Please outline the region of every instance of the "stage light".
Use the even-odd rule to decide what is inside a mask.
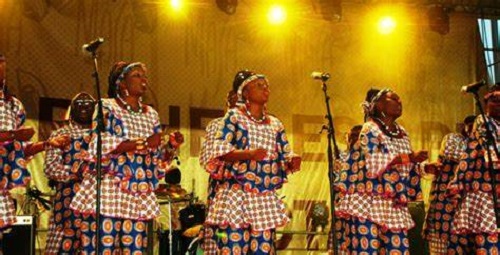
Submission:
[[[268,21],[273,25],[279,25],[283,24],[286,19],[286,12],[284,8],[282,6],[278,5],[275,5],[271,6],[268,12]]]
[[[395,30],[396,26],[396,22],[393,18],[389,16],[385,16],[379,20],[378,27],[379,32],[382,34],[389,34],[393,32]]]
[[[182,9],[183,5],[183,4],[182,0],[170,0],[170,7],[175,11],[180,11]]]
[[[448,10],[444,7],[440,5],[438,5],[430,8],[427,13],[428,17],[429,26],[431,30],[438,33],[442,35],[449,33],[450,28]]]
[[[190,1],[182,0],[166,0],[160,2],[160,14],[170,18],[178,20],[179,19],[186,19],[190,8]],[[144,1],[143,0],[137,0],[135,1],[142,2]],[[135,7],[138,8],[142,8],[139,6]]]
[[[236,8],[238,4],[238,0],[216,0],[217,7],[222,11],[230,15],[234,14],[236,12]]]

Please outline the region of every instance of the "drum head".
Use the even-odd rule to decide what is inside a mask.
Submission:
[[[184,231],[182,235],[189,238],[193,238],[198,236],[200,232],[203,225],[199,224],[200,225],[196,225],[193,227],[189,228]]]

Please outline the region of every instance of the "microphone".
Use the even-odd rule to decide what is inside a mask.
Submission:
[[[311,77],[316,80],[319,80],[326,81],[330,78],[330,74],[325,72],[319,72],[315,71],[311,73]]]
[[[477,82],[462,86],[461,88],[461,92],[466,93],[473,93],[478,91],[482,86],[486,85],[486,81],[483,79],[479,81],[477,81]]]
[[[95,52],[99,46],[103,43],[104,43],[104,38],[100,37],[96,39],[87,44],[84,44],[82,47],[82,49],[85,53],[85,51],[90,52]]]

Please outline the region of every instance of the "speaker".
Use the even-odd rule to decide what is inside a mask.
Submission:
[[[4,231],[4,238],[1,242],[3,246],[2,248],[4,254],[27,255],[35,255],[35,245],[36,221],[34,216],[16,216],[17,222],[9,228]]]
[[[422,232],[423,226],[425,222],[425,210],[423,201],[419,201],[417,202],[410,202],[408,205],[411,216],[415,223],[415,227],[408,231],[408,237],[410,244],[410,254],[427,255],[429,254],[428,243],[423,239]]]

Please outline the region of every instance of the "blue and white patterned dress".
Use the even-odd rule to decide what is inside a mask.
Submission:
[[[27,142],[14,140],[12,141],[0,142],[0,224],[0,230],[11,225],[15,222],[15,209],[13,201],[8,191],[15,187],[26,186],[30,179],[30,175],[26,167],[26,162],[24,150]],[[0,92],[0,131],[12,131],[22,128],[26,118],[26,113],[23,104],[15,97],[6,98],[2,90]]]
[[[213,147],[202,156],[202,164],[210,166],[205,168],[211,173],[217,172],[216,176],[221,176],[220,166],[223,165],[222,179],[218,186],[206,220],[207,224],[229,229],[228,235],[229,239],[222,240],[218,247],[221,252],[229,252],[250,251],[263,254],[272,253],[273,248],[272,237],[275,228],[286,224],[289,220],[285,213],[284,203],[277,197],[275,190],[281,188],[289,173],[287,158],[290,154],[290,149],[283,125],[276,117],[267,115],[263,122],[257,122],[253,120],[241,109],[231,109],[227,113],[216,132]],[[263,161],[245,160],[221,163],[219,158],[235,150],[267,149],[267,156]],[[255,238],[257,234],[248,235],[247,229],[259,234],[259,238]]]
[[[105,130],[102,136],[102,170],[103,174],[101,186],[101,213],[104,217],[101,228],[103,232],[101,252],[111,252],[116,250],[142,253],[147,243],[146,236],[145,221],[156,218],[160,212],[154,191],[157,187],[160,179],[164,177],[164,169],[159,168],[161,152],[160,148],[149,148],[143,151],[128,152],[118,154],[113,152],[122,142],[135,139],[145,139],[154,134],[162,132],[158,114],[152,107],[146,106],[144,113],[132,114],[117,104],[116,99],[103,99]],[[94,234],[90,230],[94,222],[90,216],[95,215],[96,187],[95,172],[91,163],[89,169],[85,174],[80,189],[76,194],[71,205],[72,209],[83,214],[84,218],[82,225],[82,245],[87,253],[95,252],[92,248],[91,240]],[[95,162],[96,152],[96,136],[94,128],[93,136],[89,148],[90,159]],[[96,127],[95,119],[92,127]]]
[[[467,142],[465,153],[461,156],[461,160],[457,168],[457,172],[453,179],[449,185],[449,191],[458,207],[452,222],[452,232],[463,239],[462,241],[458,240],[451,240],[452,244],[454,250],[464,250],[467,252],[475,252],[478,254],[497,254],[500,249],[498,241],[498,232],[493,199],[493,188],[491,182],[491,176],[487,166],[489,165],[486,152],[486,126],[482,116],[478,116],[475,121],[473,129],[473,135]],[[500,162],[495,156],[493,145],[500,149],[500,124],[492,118],[487,117],[487,122],[493,134],[495,144],[488,145],[492,154],[493,165],[493,170],[496,174],[497,184],[500,180],[500,175],[497,173],[500,168]],[[497,196],[500,195],[497,186]],[[462,243],[469,243],[465,245]]]
[[[343,193],[344,197],[341,201],[336,213],[339,216],[344,217],[347,225],[346,230],[342,239],[341,249],[352,254],[358,254],[379,252],[408,254],[409,243],[406,231],[414,226],[407,204],[411,200],[421,199],[420,180],[420,169],[415,164],[408,162],[400,164],[391,164],[396,157],[402,154],[410,154],[412,151],[409,138],[405,130],[401,127],[399,136],[389,136],[382,131],[378,124],[371,120],[363,125],[358,143],[354,147],[340,174],[340,182],[337,187],[339,191]]]
[[[70,209],[70,204],[76,192],[80,189],[80,185],[83,175],[83,161],[90,142],[90,129],[84,129],[76,123],[72,123],[68,126],[64,127],[52,132],[51,139],[63,135],[70,135],[70,144],[63,149],[55,148],[51,148],[46,151],[44,172],[48,178],[56,182],[56,192],[53,204],[53,214],[50,223],[46,246],[45,250],[45,254],[59,254],[63,253],[70,254],[74,254],[78,252],[80,247],[80,234],[81,217],[79,213],[75,212]]]
[[[205,139],[202,146],[200,154],[200,164],[210,175],[208,182],[207,201],[208,209],[212,206],[214,197],[215,197],[217,188],[219,184],[223,179],[225,170],[224,166],[224,162],[216,160],[210,160],[210,154],[214,147],[215,143],[214,140],[217,132],[224,124],[224,118],[217,118],[210,121],[206,128]],[[217,248],[215,230],[211,225],[205,223],[201,232],[200,230],[200,236],[203,240],[201,247],[203,250],[205,255],[217,255]]]
[[[424,238],[430,242],[430,251],[434,254],[447,254],[449,241],[452,235],[451,230],[451,224],[455,211],[455,209],[447,195],[448,185],[455,175],[455,169],[459,162],[462,154],[465,150],[466,144],[465,137],[457,133],[452,133],[444,136],[441,146],[439,157],[439,161],[442,166],[440,172],[437,174],[433,183],[430,195],[430,204],[426,218],[426,223],[424,229]]]

